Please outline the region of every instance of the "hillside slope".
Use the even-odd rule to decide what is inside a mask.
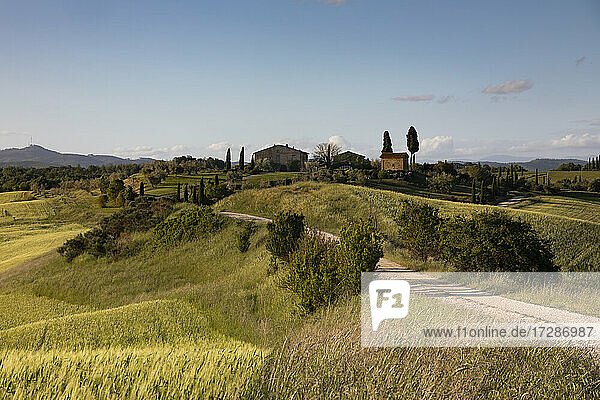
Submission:
[[[337,232],[341,226],[352,220],[374,218],[379,228],[391,242],[398,242],[397,226],[394,220],[404,200],[424,202],[439,208],[442,215],[448,216],[460,214],[464,215],[483,210],[498,210],[498,207],[423,198],[394,192],[340,184],[300,183],[294,185],[260,190],[253,190],[240,192],[223,200],[216,207],[222,211],[236,211],[266,217],[272,217],[282,210],[290,210],[304,214],[309,225],[331,232]],[[600,224],[593,222],[532,211],[511,209],[504,212],[531,223],[543,238],[549,240],[555,256],[555,261],[563,270],[594,271],[600,270]]]

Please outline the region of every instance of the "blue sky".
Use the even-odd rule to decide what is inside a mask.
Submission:
[[[600,1],[467,1],[449,2],[365,0],[161,1],[21,1],[0,4],[0,147],[24,146],[32,135],[35,143],[61,151],[169,158],[181,154],[221,156],[230,145],[235,154],[243,144],[249,153],[271,143],[287,143],[310,151],[317,142],[330,140],[375,158],[380,150],[383,130],[390,130],[395,151],[405,150],[405,135],[410,124],[416,126],[422,145],[417,159],[478,159],[507,154],[515,158],[574,156],[585,157],[600,153]]]

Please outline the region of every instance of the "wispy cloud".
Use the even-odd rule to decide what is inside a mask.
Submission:
[[[585,56],[583,56],[579,58],[575,61],[576,66],[579,66],[586,61],[587,57]]]
[[[416,96],[408,95],[409,96],[405,96],[393,97],[392,100],[397,101],[420,102],[421,101],[430,101],[434,99],[434,95],[420,95]]]
[[[585,124],[592,127],[599,127],[600,125],[600,118],[596,118],[598,119],[588,119],[571,121],[571,122]]]
[[[188,146],[180,144],[168,147],[158,148],[143,145],[127,147],[116,147],[113,152],[115,155],[123,157],[133,158],[147,157],[161,159],[170,159],[173,157],[183,155],[191,150]]]
[[[452,102],[456,101],[456,100],[455,96],[451,95],[446,95],[448,96],[442,96],[438,98],[437,103],[442,104],[449,103],[447,102]]]
[[[513,93],[519,93],[530,89],[534,86],[530,81],[526,80],[520,80],[514,81],[510,80],[502,83],[496,86],[488,86],[481,92],[487,94],[492,94],[501,95]]]
[[[345,0],[317,0],[321,3],[333,5],[338,6],[343,4],[347,1]]]

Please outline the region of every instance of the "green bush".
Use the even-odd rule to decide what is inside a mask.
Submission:
[[[222,227],[223,219],[220,215],[216,214],[208,207],[201,207],[193,209],[185,210],[175,217],[165,220],[157,225],[154,230],[159,242],[167,244],[173,244],[184,241],[188,241],[200,236],[217,231]]]
[[[67,240],[62,246],[57,249],[58,253],[64,257],[70,262],[80,255],[84,253],[86,249],[86,241],[83,234],[80,233],[72,239]]]
[[[300,299],[301,306],[307,313],[330,303],[335,299],[346,294],[356,294],[360,292],[361,273],[374,270],[377,263],[383,255],[381,239],[370,223],[361,221],[342,228],[339,242],[327,238],[316,232],[310,232],[303,236],[295,252],[291,255],[289,264],[290,270],[288,281],[288,287],[298,295]]]
[[[379,259],[383,257],[382,242],[382,238],[375,230],[373,224],[365,221],[357,222],[341,229],[340,236],[340,247],[342,262],[339,272],[340,290],[351,293],[358,293],[360,290],[361,272],[374,271]]]
[[[321,235],[312,233],[304,236],[295,252],[291,257],[290,264],[290,273],[288,279],[288,287],[299,296],[301,306],[305,311],[310,312],[329,303],[336,297],[339,281],[340,253],[338,244],[334,241],[326,239]]]
[[[600,192],[600,179],[596,179],[590,183],[588,187],[588,191],[595,192]]]
[[[450,174],[442,172],[443,173],[436,173],[431,177],[427,179],[428,184],[430,189],[438,193],[451,194],[454,188],[455,184],[455,178]]]
[[[278,258],[287,262],[291,253],[295,251],[301,238],[305,231],[304,222],[304,216],[293,213],[290,211],[285,211],[279,213],[272,221],[267,224],[268,233],[267,237],[266,248],[274,258]]]
[[[553,255],[549,249],[549,244],[538,237],[529,223],[514,219],[504,213],[487,211],[477,213],[468,218],[456,217],[444,225],[442,237],[444,253],[444,258],[452,263],[458,270],[465,271],[555,271],[559,270],[552,262]]]
[[[85,252],[97,258],[107,256],[115,258],[120,257],[127,249],[127,243],[119,240],[124,233],[128,233],[148,230],[164,219],[172,209],[172,204],[169,200],[147,198],[131,202],[131,205],[103,219],[98,227],[65,242],[58,250],[69,262]]]
[[[97,199],[98,204],[101,208],[105,208],[107,205],[109,200],[107,195],[105,194],[100,194]]]
[[[399,226],[399,231],[402,242],[405,247],[412,255],[425,262],[429,257],[435,257],[439,255],[440,249],[439,245],[440,235],[440,228],[443,220],[438,216],[438,210],[431,206],[424,204],[414,202],[404,201],[401,208],[400,213],[396,221]]]

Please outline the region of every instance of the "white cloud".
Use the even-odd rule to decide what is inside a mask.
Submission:
[[[447,157],[453,155],[455,151],[454,146],[454,141],[452,136],[437,136],[430,138],[425,138],[421,141],[420,152],[423,156],[433,157],[438,156],[443,156]]]
[[[526,80],[522,80],[514,81],[510,80],[502,83],[496,86],[489,86],[485,88],[482,92],[486,94],[500,94],[519,93],[530,89],[534,86],[530,81]]]
[[[409,95],[407,96],[401,96],[392,98],[392,100],[397,101],[406,101],[413,102],[426,101],[430,101],[434,99],[434,95],[421,95],[415,96]]]
[[[156,148],[149,146],[142,146],[144,145],[129,147],[116,147],[113,152],[117,156],[129,158],[135,158],[146,157],[160,159],[170,159],[176,156],[183,155],[191,150],[188,146],[179,144],[170,147]]]
[[[591,148],[595,146],[600,148],[600,135],[595,135],[588,133],[581,134],[568,134],[559,139],[551,141],[551,146],[554,148],[570,148],[574,149],[581,148]]]
[[[341,147],[342,151],[344,151],[348,150],[352,148],[351,144],[342,136],[337,135],[329,137],[328,142],[331,143],[335,144]]]
[[[225,151],[231,146],[228,142],[224,141],[221,142],[215,143],[214,143],[207,146],[207,149],[211,151]]]
[[[583,56],[579,58],[575,61],[576,66],[581,66],[579,65],[585,62],[587,58],[586,56]]]

